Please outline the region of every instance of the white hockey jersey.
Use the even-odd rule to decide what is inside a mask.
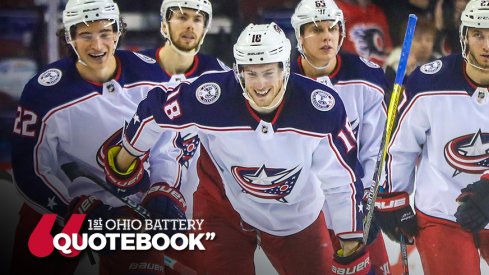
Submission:
[[[458,204],[455,200],[462,188],[478,180],[483,171],[489,168],[489,93],[487,87],[478,87],[465,73],[465,63],[460,54],[449,56],[421,66],[409,76],[406,87],[406,100],[401,103],[402,112],[391,142],[389,146],[387,166],[388,172],[388,183],[392,191],[405,191],[411,193],[415,189],[414,198],[416,210],[432,217],[453,221]]]
[[[336,67],[332,73],[328,76],[320,77],[315,80],[326,85],[332,85],[342,100],[346,109],[351,127],[357,139],[357,148],[358,158],[363,168],[363,172],[362,181],[365,188],[369,188],[372,181],[386,118],[386,107],[384,101],[384,95],[387,84],[383,70],[378,65],[356,55],[345,53],[340,53],[337,57],[338,62]],[[301,65],[301,60],[299,56],[298,58],[291,66],[291,70],[300,74],[304,74]]]
[[[357,142],[357,150],[358,158],[363,168],[361,176],[363,181],[357,183],[363,183],[363,185],[356,186],[357,189],[366,189],[370,187],[375,170],[375,166],[384,128],[386,117],[386,107],[384,103],[384,91],[387,85],[385,76],[383,70],[377,65],[367,60],[356,55],[345,53],[341,53],[337,55],[337,65],[333,72],[328,76],[318,77],[315,81],[334,87],[344,104],[348,117],[349,122],[355,135]],[[300,55],[291,66],[291,71],[303,74]],[[328,227],[333,226],[333,222],[328,214],[327,204],[325,204],[323,209]]]
[[[172,139],[176,146],[181,149],[181,154],[179,160],[181,171],[181,175],[172,182],[167,182],[179,189],[186,201],[187,207],[186,214],[187,218],[192,218],[193,210],[193,195],[199,182],[196,165],[200,154],[200,140],[196,132],[185,130],[175,135]],[[215,57],[199,53],[194,56],[194,61],[192,66],[186,73],[172,75],[163,68],[161,68],[160,75],[163,86],[167,92],[171,92],[173,88],[182,82],[191,82],[204,73],[214,71],[222,71],[231,70],[224,63]],[[164,174],[165,168],[167,164],[169,154],[172,154],[171,150],[166,143],[166,139],[162,139],[160,142],[156,143],[155,148],[152,148],[149,160],[150,179],[152,183],[165,181]],[[159,52],[166,49],[162,48],[150,49],[141,52],[142,54],[155,58],[159,64]]]
[[[358,207],[364,190],[355,190],[355,182],[359,180],[355,138],[348,123],[342,101],[332,89],[307,78],[294,74],[290,75],[285,98],[270,122],[260,119],[242,96],[242,90],[232,71],[204,74],[192,83],[183,83],[170,94],[158,88],[149,92],[148,96],[139,106],[137,112],[126,128],[123,143],[126,149],[134,155],[142,155],[153,146],[156,139],[163,133],[163,137],[169,132],[189,128],[198,132],[203,148],[207,151],[223,182],[226,195],[233,207],[245,222],[262,231],[279,236],[294,234],[309,226],[318,217],[326,197],[334,224],[335,231],[346,239],[362,236],[362,216]],[[166,170],[170,183],[179,172],[176,165]]]
[[[126,51],[116,51],[117,68],[116,77],[105,83],[95,83],[84,80],[76,69],[74,60],[70,58],[63,59],[49,65],[26,84],[18,108],[13,133],[12,165],[16,184],[30,206],[41,213],[50,212],[65,216],[67,212],[67,206],[72,198],[81,195],[93,195],[112,206],[119,206],[123,204],[92,181],[81,181],[71,182],[60,167],[64,163],[75,162],[83,166],[91,173],[105,180],[103,169],[97,159],[97,153],[103,143],[119,130],[125,121],[130,120],[140,101],[145,98],[149,90],[159,85],[161,69],[154,59],[140,54]]]

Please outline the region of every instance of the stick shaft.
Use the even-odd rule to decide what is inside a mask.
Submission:
[[[393,89],[388,109],[386,123],[378,155],[374,173],[373,183],[370,187],[367,203],[367,215],[365,219],[363,240],[366,244],[373,216],[375,203],[379,189],[382,172],[384,169],[385,159],[393,130],[399,102],[400,96],[402,92],[402,86],[406,69],[407,62],[414,34],[417,18],[414,14],[410,13],[402,47],[401,54]],[[401,239],[401,254],[404,275],[409,274],[407,248],[402,238]]]
[[[386,155],[391,136],[393,129],[399,101],[402,90],[402,84],[404,77],[407,62],[413,37],[417,19],[416,15],[410,14],[408,23],[402,48],[400,60],[392,93],[388,109],[386,122],[376,163],[373,179],[373,184],[371,184],[367,200],[367,214],[364,225],[364,242],[366,243],[373,215],[375,201],[377,196]]]
[[[88,171],[76,163],[74,162],[65,164],[60,167],[70,179],[73,180],[78,177],[85,177],[90,179],[98,185],[103,188],[110,193],[116,198],[133,210],[144,219],[149,219],[150,217],[148,210],[136,202],[127,197],[120,197],[114,190],[109,187],[107,182],[92,174]],[[189,267],[166,255],[165,255],[163,259],[165,265],[171,269],[181,274],[186,275],[197,274],[194,270]]]

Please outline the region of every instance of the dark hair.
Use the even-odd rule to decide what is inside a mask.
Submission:
[[[426,17],[422,16],[420,16],[417,21],[416,27],[415,30],[415,35],[418,34],[423,34],[430,33],[432,34],[434,38],[436,38],[437,32],[434,22],[430,19]],[[401,29],[406,29],[407,27],[407,22],[406,20],[402,22]]]
[[[57,36],[69,49],[71,51],[73,50],[71,46],[68,44],[67,40],[66,31],[64,27],[63,27],[58,30],[56,34]],[[119,41],[119,43],[124,36],[127,30],[127,25],[122,16],[120,16],[119,19],[120,34]],[[70,27],[70,33],[72,38],[74,38],[76,34],[76,28],[78,24]],[[117,26],[116,24],[112,24],[113,31],[117,33]],[[105,19],[99,19],[102,20],[107,20]],[[74,51],[73,54],[75,54]]]

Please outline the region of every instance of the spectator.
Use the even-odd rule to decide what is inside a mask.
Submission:
[[[433,12],[434,0],[373,0],[373,2],[380,6],[384,11],[386,17],[390,28],[390,32],[394,46],[394,47],[402,45],[402,43],[404,36],[404,32],[401,28],[402,22],[407,19],[409,14],[414,14],[418,16],[418,18],[423,17],[430,19],[433,17]]]
[[[392,48],[392,43],[386,18],[384,13],[380,7],[374,4],[369,0],[341,0],[336,2],[338,6],[343,12],[347,22],[346,27],[346,38],[342,47],[342,51],[353,53],[366,58],[382,66],[384,63]]]
[[[406,68],[406,75],[409,75],[416,67],[434,60],[437,58],[433,51],[436,35],[436,29],[432,20],[428,20],[422,17],[418,19],[408,60]],[[392,90],[399,61],[401,52],[401,46],[397,46],[392,52],[387,60],[386,64],[385,73],[389,84],[389,88],[386,94],[386,98],[390,98],[390,93]],[[405,30],[407,25],[407,20],[402,25],[402,29]]]
[[[461,51],[459,39],[459,29],[461,14],[469,0],[460,0],[450,1],[438,0],[435,7],[434,16],[435,24],[437,32],[435,47],[435,50],[444,56],[454,53],[458,53]]]

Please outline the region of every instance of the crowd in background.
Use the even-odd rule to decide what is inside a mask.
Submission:
[[[442,56],[460,51],[458,28],[460,24],[460,15],[469,0],[336,0],[337,4],[344,12],[346,23],[346,37],[341,51],[349,51],[365,57],[383,66],[391,85],[394,79],[408,15],[414,12],[418,17],[418,22],[407,68],[407,75],[420,65]],[[18,98],[16,93],[10,90],[14,79],[17,90],[22,91],[22,78],[26,81],[41,67],[49,63],[46,56],[46,25],[49,18],[45,16],[47,0],[3,0],[0,4],[0,149],[0,170],[9,168],[9,155],[8,140]],[[274,21],[282,27],[290,38],[294,37],[293,29],[290,23],[290,17],[299,0],[213,0],[215,31],[208,35],[201,51],[216,56],[230,66],[233,62],[232,47],[241,29],[250,22],[263,23]],[[131,27],[131,21],[128,22],[128,34],[120,48],[138,50],[155,47],[161,44],[161,37],[158,30],[160,1],[147,0],[143,1],[118,0],[122,13],[142,14],[144,18],[157,17],[154,29],[137,30]],[[39,22],[34,22],[32,33],[23,36],[20,42],[12,44],[7,20],[2,18],[3,14],[11,14],[13,10],[17,12],[23,10],[38,13]],[[230,22],[230,28],[221,27],[217,22]],[[13,69],[17,71],[14,78],[8,71]],[[60,1],[60,7],[65,6],[65,1]],[[298,55],[295,50],[292,55]],[[62,56],[67,53],[61,52]]]

